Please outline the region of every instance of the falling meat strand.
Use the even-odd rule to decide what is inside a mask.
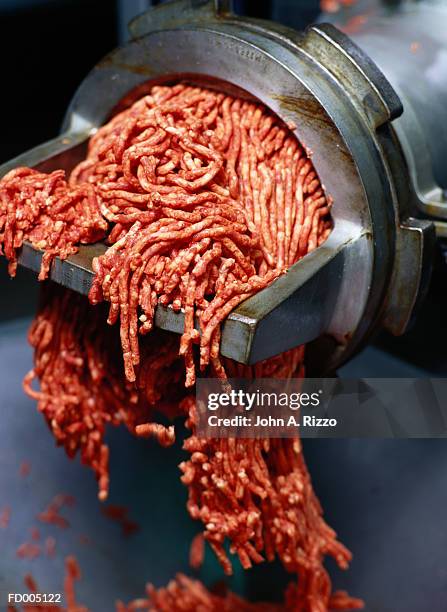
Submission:
[[[40,532],[38,528],[34,527],[30,529],[32,541],[33,540],[35,541],[39,541],[41,536],[40,537]]]
[[[49,285],[45,290],[40,309],[30,329],[29,340],[35,349],[34,368],[25,378],[24,387],[27,393],[38,401],[38,405],[59,445],[63,446],[71,458],[80,450],[82,462],[94,469],[99,485],[99,499],[106,500],[109,485],[108,466],[109,452],[104,440],[106,425],[125,425],[134,434],[136,426],[151,419],[154,405],[159,406],[163,394],[165,411],[173,413],[182,394],[174,388],[172,400],[165,390],[168,384],[184,377],[184,367],[176,352],[176,339],[168,333],[152,333],[151,354],[146,357],[138,379],[138,390],[124,378],[120,361],[120,343],[114,329],[107,325],[102,308],[91,308],[84,297],[55,285]],[[54,500],[39,518],[45,522],[54,522],[63,528],[68,522],[60,514],[60,500]],[[38,377],[41,390],[33,390],[32,383]],[[81,327],[77,321],[85,322]]]
[[[29,542],[25,542],[18,547],[16,551],[17,558],[25,559],[34,559],[41,555],[41,547],[34,543]]]
[[[19,468],[19,473],[22,478],[28,477],[31,471],[31,466],[30,462],[26,461],[22,461]]]
[[[10,520],[11,513],[11,509],[8,505],[1,510],[0,515],[0,529],[5,529],[8,527]]]
[[[75,583],[81,579],[81,572],[78,562],[74,556],[68,556],[65,560],[65,574],[63,584],[63,591],[65,595],[66,607],[53,603],[43,604],[45,603],[29,603],[23,605],[23,612],[90,612],[87,607],[78,603],[75,592]],[[37,593],[42,592],[31,574],[26,574],[24,581],[25,585],[31,593]],[[10,607],[11,612],[16,612],[16,608]]]
[[[57,526],[61,528],[67,528],[69,524],[68,520],[59,513],[63,506],[67,506],[72,507],[75,503],[74,497],[66,494],[57,494],[52,500],[45,509],[37,515],[39,521]]]
[[[129,511],[128,507],[110,504],[102,507],[101,511],[103,515],[112,520],[117,522],[121,527],[123,536],[127,537],[138,531],[141,527],[135,521],[131,520],[128,516]]]
[[[52,536],[48,536],[45,540],[45,551],[47,556],[51,558],[54,558],[56,554],[56,541],[54,537]]]
[[[199,569],[202,565],[204,560],[205,550],[205,542],[204,538],[203,533],[198,533],[193,539],[190,546],[189,561],[190,566],[194,569]]]

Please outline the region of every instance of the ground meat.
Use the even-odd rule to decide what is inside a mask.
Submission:
[[[184,376],[184,366],[178,354],[178,342],[175,336],[158,330],[151,335],[150,346],[145,348],[143,365],[136,385],[127,381],[123,375],[119,338],[114,329],[107,325],[105,312],[100,308],[92,308],[85,297],[51,283],[44,289],[39,311],[29,331],[29,341],[35,350],[34,367],[24,379],[24,390],[37,401],[39,410],[44,416],[58,444],[64,447],[70,458],[80,451],[82,462],[94,469],[99,483],[99,499],[106,500],[109,484],[108,468],[109,450],[104,441],[105,426],[125,424],[132,433],[136,433],[136,427],[153,419],[153,408],[175,415],[179,401],[186,393],[179,384]],[[57,524],[63,528],[68,522],[59,512],[65,500],[57,496],[39,516],[39,520]],[[41,385],[38,391],[32,385],[36,377]],[[172,392],[164,392],[172,384]]]
[[[112,520],[117,522],[121,527],[122,532],[123,536],[129,536],[139,530],[139,524],[129,518],[129,511],[128,507],[111,504],[102,507],[102,511],[103,515]]]
[[[182,574],[178,574],[175,580],[171,581],[166,588],[156,589],[152,584],[146,585],[147,599],[138,601],[141,607],[137,608],[133,607],[133,601],[128,607],[117,605],[117,612],[130,612],[136,609],[160,612],[280,612],[300,610],[304,610],[300,591],[294,583],[290,584],[286,592],[284,604],[260,603],[250,603],[228,590],[224,595],[212,593],[201,583]],[[317,607],[316,601],[313,610],[335,610],[358,609],[363,608],[363,601],[349,597],[345,592],[336,592],[331,598],[327,607]]]
[[[41,547],[38,545],[31,542],[25,542],[18,547],[16,551],[16,555],[20,558],[25,559],[34,559],[39,556],[40,556],[41,552]]]
[[[45,509],[37,515],[37,519],[42,522],[57,526],[61,528],[65,528],[69,526],[68,520],[59,513],[63,506],[73,506],[75,503],[75,499],[70,495],[60,493],[54,497]]]
[[[31,469],[31,464],[27,461],[22,461],[19,468],[19,473],[21,477],[25,478],[30,475]]]
[[[302,454],[300,440],[199,439],[196,435],[195,397],[184,388],[193,387],[198,366],[204,375],[285,378],[304,376],[304,346],[249,368],[219,357],[220,324],[238,304],[268,285],[305,255],[325,241],[331,230],[330,204],[307,152],[288,127],[262,105],[189,85],[153,87],[151,93],[117,115],[91,138],[87,158],[72,171],[68,185],[60,172],[45,176],[22,168],[0,180],[0,242],[14,272],[17,250],[25,238],[46,250],[40,278],[48,276],[49,262],[57,254],[66,257],[81,241],[92,242],[107,232],[108,250],[93,262],[95,277],[87,300],[61,288],[46,286],[42,305],[29,333],[35,351],[35,366],[25,379],[25,390],[36,400],[58,442],[71,456],[80,451],[83,462],[94,468],[98,479],[100,500],[108,496],[108,447],[103,443],[106,424],[124,424],[137,435],[155,437],[164,447],[175,441],[174,427],[166,427],[154,419],[155,410],[170,418],[183,414],[191,434],[183,446],[191,456],[181,464],[182,480],[189,490],[188,512],[203,523],[203,534],[228,575],[233,568],[224,546],[227,541],[244,568],[278,556],[287,570],[298,577],[298,584],[292,584],[281,609],[320,612],[329,608],[348,609],[361,605],[343,593],[331,594],[331,581],[323,564],[325,556],[330,554],[343,569],[351,556],[324,521]],[[232,595],[215,601],[202,585],[182,577],[160,592],[149,587],[150,610],[279,609],[243,603]],[[185,327],[179,342],[176,336],[152,331],[156,305],[169,306],[185,313]],[[119,339],[106,324],[100,301],[109,303],[107,323],[119,323]],[[52,227],[70,217],[56,238]],[[40,391],[31,387],[32,379],[39,378]]]
[[[0,512],[0,529],[6,529],[8,526],[10,521],[11,511],[10,506],[5,506],[7,507],[2,508]]]
[[[203,533],[198,533],[193,539],[190,546],[189,565],[194,569],[199,569],[203,563],[204,559],[205,551],[205,543]]]
[[[81,572],[76,558],[72,556],[68,556],[65,560],[65,575],[63,585],[63,591],[65,595],[66,607],[53,603],[31,603],[23,605],[23,612],[89,612],[88,608],[78,603],[75,592],[75,584],[81,577]],[[25,585],[31,593],[42,593],[31,574],[27,574],[24,579]],[[16,612],[16,608],[10,605],[7,612]]]
[[[41,280],[47,277],[53,259],[58,256],[64,259],[76,252],[79,243],[92,243],[102,239],[107,228],[107,223],[100,213],[98,199],[94,189],[87,184],[69,187],[65,179],[64,170],[58,170],[50,174],[44,174],[28,168],[18,168],[8,173],[0,182],[0,249],[9,261],[9,273],[14,277],[17,266],[17,253],[25,240],[30,241],[35,247],[45,251],[39,278]]]
[[[125,604],[120,601],[116,601],[116,612],[277,612],[284,612],[288,610],[299,610],[299,594],[295,584],[291,584],[287,589],[285,605],[259,602],[255,603],[248,602],[230,591],[222,593],[210,591],[199,581],[188,577],[183,574],[179,574],[165,587],[157,589],[150,583],[146,585],[146,592],[145,596]],[[74,557],[70,556],[65,559],[65,571],[64,588],[67,608],[57,605],[28,604],[23,607],[24,612],[89,612],[88,608],[77,603],[75,592],[75,581],[79,580],[81,576],[79,565]],[[361,601],[350,598],[345,592],[341,591],[333,595],[329,604],[331,610],[354,609],[359,609],[364,606]],[[25,584],[31,592],[39,592],[37,585],[31,575],[26,575]],[[10,606],[11,612],[15,612],[15,608]]]
[[[170,87],[159,87],[113,118],[91,138],[87,158],[72,171],[68,185],[61,170],[48,175],[22,168],[10,172],[0,182],[0,243],[14,273],[18,250],[24,239],[45,250],[40,277],[45,278],[54,255],[65,257],[76,250],[80,242],[94,242],[103,236],[109,221],[109,250],[94,262],[95,277],[90,293],[90,302],[110,301],[109,323],[119,322],[126,377],[132,383],[141,360],[138,336],[152,330],[155,305],[162,304],[185,310],[185,328],[179,349],[186,362],[186,386],[195,384],[194,344],[200,344],[200,366],[203,371],[209,364],[217,376],[225,376],[218,354],[220,323],[239,303],[271,283],[280,274],[327,238],[332,226],[328,215],[330,205],[308,155],[288,127],[261,105],[208,90],[181,84]],[[195,328],[195,317],[200,322],[201,336]]]
[[[45,551],[48,557],[53,558],[55,557],[56,553],[56,541],[54,537],[50,536],[48,536],[45,540]]]

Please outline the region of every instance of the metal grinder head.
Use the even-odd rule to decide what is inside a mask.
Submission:
[[[288,124],[295,125],[297,138],[312,154],[312,161],[327,193],[333,198],[333,231],[325,243],[289,269],[285,275],[238,307],[227,319],[222,329],[221,354],[250,365],[303,343],[311,343],[310,353],[315,373],[331,372],[350,356],[380,323],[396,334],[404,333],[429,276],[434,234],[431,222],[414,218],[418,209],[418,199],[410,181],[403,149],[391,123],[403,113],[400,99],[376,65],[346,36],[331,25],[318,25],[302,33],[268,22],[233,16],[228,2],[179,1],[162,5],[140,16],[129,25],[133,40],[105,57],[82,82],[68,109],[61,136],[0,167],[0,176],[17,165],[29,165],[46,172],[61,167],[69,170],[84,157],[87,138],[121,106],[132,102],[152,85],[183,80],[255,98],[265,104]],[[91,258],[105,251],[104,244],[83,247],[66,261],[55,260],[51,273],[52,280],[87,294],[92,278]],[[157,326],[180,334],[183,329],[183,314],[158,305],[155,320]],[[41,253],[26,243],[19,260],[22,265],[39,270]]]

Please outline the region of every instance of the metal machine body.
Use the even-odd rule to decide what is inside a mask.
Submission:
[[[446,161],[447,123],[444,119],[447,101],[447,3],[443,0],[425,0],[421,2],[405,2],[397,8],[383,8],[365,16],[349,35],[373,60],[386,76],[401,100],[405,111],[400,118],[392,123],[403,148],[414,186],[421,204],[421,212],[434,218],[447,219],[447,203],[444,192],[447,188],[447,166]],[[350,29],[347,23],[334,21],[339,27]]]
[[[0,176],[16,165],[30,165],[46,171],[61,167],[70,170],[84,155],[87,138],[108,119],[119,103],[131,103],[149,83],[171,83],[182,79],[259,99],[287,122],[296,125],[296,135],[311,152],[313,162],[328,194],[332,195],[334,228],[327,242],[299,262],[267,288],[246,301],[230,315],[223,326],[221,353],[242,363],[253,363],[303,343],[311,343],[308,353],[315,372],[330,372],[351,356],[379,324],[396,334],[404,332],[427,285],[435,236],[433,222],[419,217],[438,211],[429,207],[433,202],[442,208],[440,188],[436,192],[427,185],[436,186],[430,164],[420,160],[423,146],[445,160],[447,141],[440,133],[435,145],[431,140],[431,124],[441,123],[447,103],[447,75],[433,84],[426,70],[427,98],[437,95],[440,101],[431,107],[436,117],[428,116],[425,103],[414,90],[421,85],[412,77],[420,68],[411,64],[418,55],[410,51],[394,62],[392,53],[376,51],[398,43],[389,37],[388,21],[378,22],[376,34],[357,38],[378,62],[400,94],[400,98],[378,67],[352,40],[330,25],[315,26],[302,33],[268,22],[237,17],[230,12],[230,3],[192,0],[163,4],[135,19],[130,26],[132,40],[106,57],[89,74],[79,88],[67,112],[61,136],[0,167]],[[104,251],[105,245],[91,245],[64,262],[56,261],[51,272],[52,280],[87,294],[92,277],[91,258]],[[158,306],[155,321],[157,327],[180,333],[183,328],[183,314]],[[426,21],[408,17],[408,36],[420,41],[431,40],[431,30],[425,33]],[[25,244],[20,260],[23,266],[39,269],[41,253]],[[447,54],[447,45],[437,40],[440,52]],[[427,12],[433,8],[422,2]]]

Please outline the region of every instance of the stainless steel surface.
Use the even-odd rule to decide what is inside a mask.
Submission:
[[[302,34],[273,23],[235,17],[228,12],[230,3],[190,1],[164,4],[132,21],[130,28],[134,40],[108,55],[88,75],[73,98],[65,118],[64,132],[55,151],[59,155],[50,160],[44,144],[45,168],[61,167],[58,145],[74,138],[75,147],[64,150],[65,156],[72,151],[71,164],[82,149],[80,134],[85,136],[105,122],[121,100],[133,101],[147,82],[172,82],[181,78],[207,86],[230,89],[260,100],[286,121],[297,125],[296,135],[312,153],[312,159],[327,192],[334,198],[334,229],[328,241],[297,264],[265,290],[243,303],[228,319],[223,328],[221,354],[251,364],[292,347],[325,336],[335,340],[336,345],[318,340],[318,370],[330,370],[347,358],[382,320],[395,334],[403,332],[421,295],[429,269],[432,225],[411,220],[418,203],[411,188],[401,147],[390,124],[402,113],[401,102],[387,80],[373,62],[351,40],[331,26],[317,26]],[[92,279],[88,259],[92,252],[82,247],[79,255],[53,267],[52,278],[85,293]],[[181,333],[183,325],[183,314],[158,307],[155,325]],[[37,267],[37,258],[25,250],[20,263]],[[35,150],[19,159],[21,164],[37,162]]]
[[[102,254],[106,251],[106,246],[100,243],[90,245],[85,245],[81,246],[78,253],[69,257],[65,260],[56,258],[51,268],[50,275],[51,280],[82,294],[87,295],[90,289],[93,277],[92,262],[93,258]],[[19,264],[38,273],[40,270],[43,252],[35,248],[29,243],[24,243],[19,259]]]

